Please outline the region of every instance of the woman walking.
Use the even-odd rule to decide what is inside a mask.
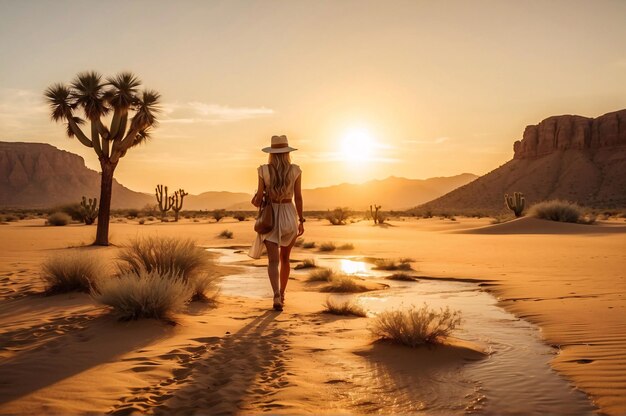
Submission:
[[[285,292],[290,272],[290,253],[297,237],[304,233],[303,204],[301,190],[301,170],[299,166],[291,163],[290,152],[298,150],[289,146],[287,137],[283,135],[271,137],[271,146],[261,150],[269,154],[268,164],[262,165],[258,168],[258,189],[252,200],[252,204],[259,208],[265,196],[271,204],[274,221],[272,230],[266,234],[257,234],[248,256],[259,259],[265,246],[268,256],[268,274],[273,293],[273,309],[282,311],[285,298]]]

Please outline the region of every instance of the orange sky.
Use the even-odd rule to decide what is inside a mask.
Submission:
[[[301,149],[292,156],[304,169],[303,185],[308,188],[344,182],[357,182],[394,175],[414,178],[488,172],[511,158],[513,141],[520,138],[525,126],[555,114],[597,115],[626,107],[626,1],[478,1],[474,2],[394,1],[153,1],[58,1],[0,2],[0,140],[46,142],[82,155],[90,168],[99,168],[94,151],[63,137],[64,126],[51,123],[41,93],[51,82],[68,81],[80,70],[95,69],[107,75],[130,69],[143,78],[145,85],[162,92],[165,110],[153,141],[130,152],[120,163],[115,177],[131,189],[151,192],[157,182],[195,193],[209,190],[254,191],[256,166],[266,161],[260,150],[273,134],[288,134],[292,145]]]

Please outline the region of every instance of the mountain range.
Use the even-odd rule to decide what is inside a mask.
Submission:
[[[0,207],[23,208],[47,208],[80,201],[82,195],[90,197],[99,195],[100,174],[86,167],[83,157],[42,143],[0,142]],[[324,210],[341,206],[359,210],[368,208],[370,204],[382,205],[384,210],[397,210],[406,209],[440,196],[477,178],[471,174],[462,174],[457,176],[433,178],[421,180],[392,177],[382,180],[375,180],[360,184],[343,184],[320,188],[302,190],[307,210]],[[254,210],[250,202],[252,195],[245,193],[209,191],[196,195],[189,195],[185,198],[184,210],[209,210],[223,208],[229,210]],[[112,208],[142,208],[156,203],[154,194],[135,192],[115,181],[113,187]]]

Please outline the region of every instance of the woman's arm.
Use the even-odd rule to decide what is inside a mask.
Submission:
[[[263,179],[259,176],[258,177],[258,184],[257,191],[253,198],[251,202],[255,207],[259,207],[261,204],[263,198],[264,188],[264,183]]]
[[[303,201],[301,189],[301,173],[296,180],[294,187],[294,197],[295,201],[296,209],[299,219],[299,223],[298,236],[302,235],[304,232],[304,228],[303,224],[304,220],[303,213]]]

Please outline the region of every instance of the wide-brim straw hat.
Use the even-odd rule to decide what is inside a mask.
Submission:
[[[297,150],[296,148],[293,148],[288,145],[288,140],[285,135],[277,136],[276,135],[271,137],[271,146],[263,148],[262,151],[268,153],[285,153]]]

